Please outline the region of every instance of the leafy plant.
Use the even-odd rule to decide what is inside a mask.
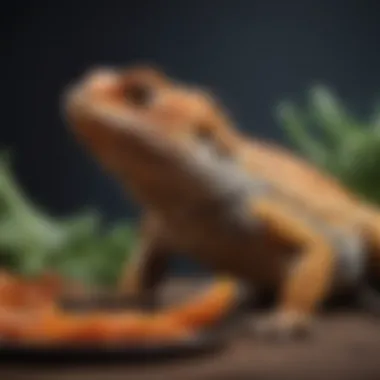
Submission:
[[[74,277],[89,283],[103,285],[111,285],[115,283],[122,267],[127,259],[134,241],[134,230],[131,222],[119,223],[107,229],[102,228],[100,215],[93,212],[80,213],[64,218],[54,218],[41,210],[28,199],[15,179],[12,172],[9,154],[3,153],[0,157],[0,259],[2,264],[15,271],[25,274],[37,274],[47,270],[54,270],[66,276]]]
[[[307,158],[323,169],[331,173],[350,189],[369,201],[380,204],[380,106],[375,110],[371,118],[364,122],[355,117],[348,112],[337,97],[327,88],[323,86],[316,86],[309,92],[307,105],[302,108],[290,102],[284,102],[280,104],[277,110],[278,119],[297,149]]]

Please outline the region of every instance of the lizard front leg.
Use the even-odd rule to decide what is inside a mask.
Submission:
[[[258,217],[279,237],[285,240],[294,243],[302,249],[294,267],[289,271],[281,288],[279,301],[274,312],[255,325],[256,332],[262,335],[273,337],[290,337],[295,334],[307,331],[312,317],[320,304],[324,300],[332,285],[334,264],[334,254],[333,249],[322,233],[293,212],[291,208],[278,201],[269,199],[263,199],[252,204],[254,214]]]
[[[153,215],[150,214],[143,218],[140,232],[140,236],[138,244],[133,253],[131,258],[127,263],[122,273],[119,283],[119,294],[132,298],[154,301],[157,287],[160,282],[163,278],[167,270],[168,266],[169,250],[162,233],[162,229],[160,223]]]

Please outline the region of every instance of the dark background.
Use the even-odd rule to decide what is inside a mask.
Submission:
[[[273,108],[280,101],[287,98],[300,99],[311,85],[321,82],[331,86],[355,112],[365,115],[376,98],[380,87],[379,13],[380,5],[379,1],[273,0],[146,1],[18,1],[6,2],[1,15],[1,91],[3,100],[1,104],[0,143],[12,148],[15,154],[15,167],[20,181],[32,198],[55,215],[63,215],[88,206],[99,208],[108,221],[136,215],[137,209],[123,197],[117,186],[102,172],[72,139],[65,127],[59,111],[59,95],[66,84],[90,66],[100,64],[129,64],[137,62],[153,62],[180,79],[206,85],[217,93],[243,128],[259,136],[284,142],[284,137],[273,116]]]

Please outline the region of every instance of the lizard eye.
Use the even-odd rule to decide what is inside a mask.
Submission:
[[[140,83],[136,83],[130,85],[124,89],[123,93],[124,99],[135,106],[142,107],[147,107],[152,102],[153,96],[153,92],[152,88],[145,84]]]

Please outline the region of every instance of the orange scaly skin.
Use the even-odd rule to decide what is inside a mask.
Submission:
[[[380,213],[352,195],[333,179],[284,149],[248,137],[237,130],[212,97],[198,88],[176,82],[157,70],[144,67],[137,67],[124,70],[93,70],[67,91],[64,104],[66,116],[73,131],[98,160],[142,206],[144,211],[140,244],[121,281],[121,288],[126,292],[138,295],[154,289],[163,275],[168,255],[181,251],[214,270],[234,276],[256,290],[279,289],[279,298],[274,312],[257,324],[257,331],[272,336],[289,336],[309,326],[309,322],[324,299],[338,291],[356,287],[367,273],[368,262],[373,259],[378,263],[380,256]]]

